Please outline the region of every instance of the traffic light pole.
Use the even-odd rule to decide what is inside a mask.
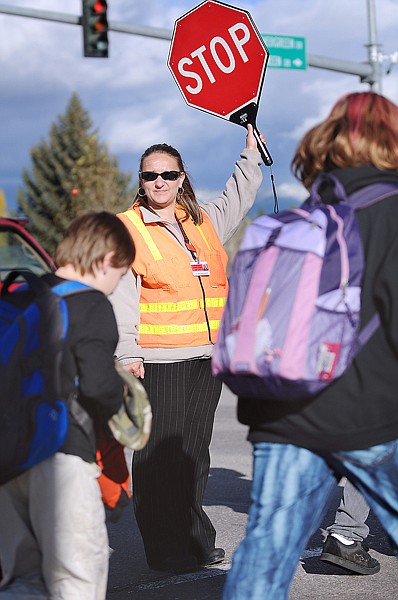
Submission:
[[[82,17],[69,14],[35,9],[10,6],[0,4],[0,13],[12,15],[64,23],[74,25],[82,25]],[[151,37],[168,40],[171,40],[172,34],[172,30],[143,26],[127,25],[123,23],[109,22],[108,26],[108,30],[112,30],[117,32]]]
[[[376,15],[375,8],[375,0],[367,0],[368,24],[368,37],[369,41],[368,48],[368,53],[369,63],[373,65],[374,77],[374,81],[372,87],[373,91],[381,93],[381,61],[378,59],[381,58],[380,47],[377,40]]]
[[[392,64],[398,62],[398,51],[391,55],[385,55],[381,54],[377,40],[375,9],[375,0],[367,0],[368,26],[368,62],[358,63],[310,54],[307,55],[307,66],[330,70],[358,76],[363,83],[368,83],[373,91],[381,93],[381,63],[385,60],[390,60],[390,69]],[[82,17],[68,14],[35,9],[8,6],[0,4],[0,13],[65,23],[75,25],[82,25]],[[172,30],[113,22],[108,22],[108,29],[116,32],[168,40],[172,39]]]

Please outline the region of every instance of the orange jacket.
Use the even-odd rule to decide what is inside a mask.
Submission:
[[[215,342],[226,299],[228,287],[226,273],[227,255],[208,216],[203,212],[203,223],[197,227],[191,218],[184,220],[186,216],[184,209],[176,206],[176,215],[191,243],[195,248],[200,261],[208,262],[210,275],[198,277],[193,275],[190,263],[194,260],[178,242],[157,222],[144,223],[137,202],[127,211],[118,215],[128,228],[136,245],[137,253],[133,266],[134,272],[141,277],[140,320],[139,334],[141,347],[160,348],[207,345]]]
[[[131,498],[130,483],[130,475],[127,466],[123,447],[114,439],[101,434],[99,438],[99,446],[96,457],[97,463],[102,471],[98,481],[101,490],[102,500],[106,507],[119,513],[118,508],[122,509],[126,504],[128,499]]]

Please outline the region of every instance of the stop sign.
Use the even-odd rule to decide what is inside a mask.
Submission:
[[[258,104],[269,56],[268,50],[250,15],[247,11],[213,0],[207,0],[178,19],[175,23],[168,59],[168,65],[179,88],[187,104],[244,126],[250,123],[254,126],[258,108]],[[272,164],[272,160],[259,138],[258,132],[255,128],[255,134],[266,164]]]

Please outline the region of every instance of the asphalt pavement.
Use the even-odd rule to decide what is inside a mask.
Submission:
[[[234,550],[244,535],[251,483],[251,446],[246,440],[246,428],[238,423],[235,416],[236,399],[228,390],[224,390],[217,412],[211,448],[211,470],[205,498],[205,507],[217,531],[216,545],[226,549],[226,559],[223,564],[203,569],[195,573],[175,576],[149,570],[146,564],[142,542],[136,525],[132,505],[127,507],[118,523],[108,523],[109,538],[112,549],[107,600],[220,600]],[[381,562],[381,569],[378,574],[370,576],[354,575],[336,566],[330,565],[319,560],[323,540],[321,529],[312,537],[299,563],[288,600],[398,600],[398,560],[393,556],[387,537],[372,512],[368,520],[371,532],[367,541],[371,549],[371,554]],[[334,513],[339,501],[341,490],[336,484],[336,492],[322,525],[323,529],[333,521]]]

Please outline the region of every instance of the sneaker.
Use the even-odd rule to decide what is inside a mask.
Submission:
[[[360,574],[367,575],[371,575],[380,571],[380,564],[376,559],[372,558],[368,551],[370,549],[362,542],[355,542],[350,545],[345,545],[333,536],[329,535],[325,541],[322,553],[320,557],[321,560],[335,564],[348,570]]]

